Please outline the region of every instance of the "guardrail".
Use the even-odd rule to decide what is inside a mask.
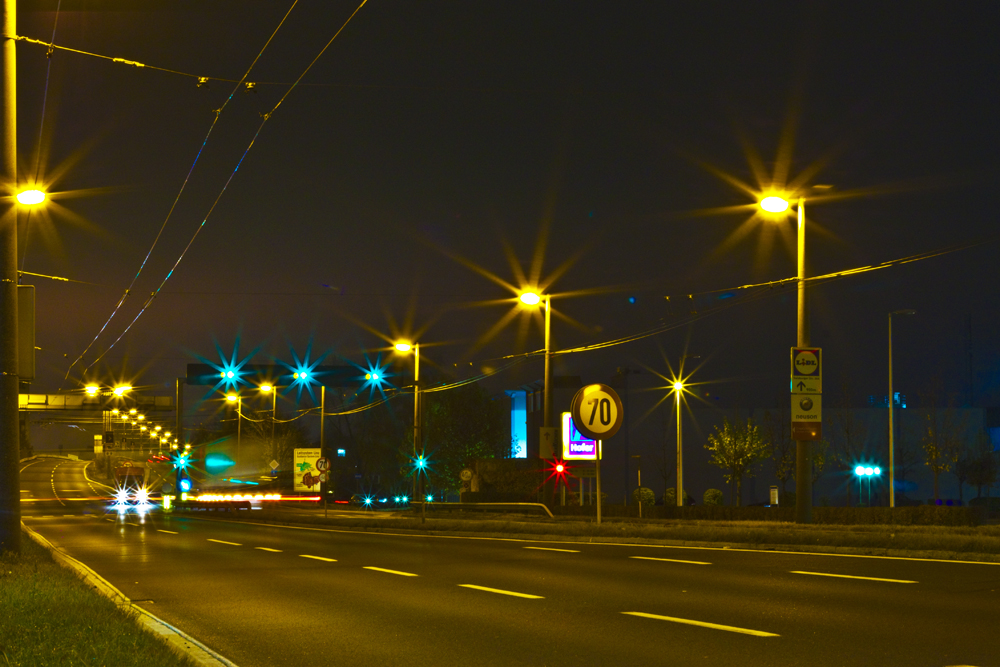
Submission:
[[[553,514],[545,504],[541,503],[504,502],[492,503],[465,503],[461,502],[453,503],[431,503],[411,502],[410,505],[415,509],[419,509],[421,505],[425,505],[427,511],[432,511],[471,510],[488,511],[492,510],[503,511],[534,510],[541,510],[551,518],[554,518]]]

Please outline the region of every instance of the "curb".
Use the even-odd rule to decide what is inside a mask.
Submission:
[[[234,663],[179,629],[164,621],[148,611],[135,605],[115,587],[85,564],[62,551],[22,522],[22,528],[32,540],[49,551],[53,558],[61,565],[73,571],[98,592],[111,600],[120,607],[129,608],[138,614],[138,621],[141,627],[163,641],[175,654],[191,660],[201,667],[238,667]]]

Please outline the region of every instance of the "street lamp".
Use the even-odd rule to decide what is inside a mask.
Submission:
[[[672,386],[675,396],[677,427],[677,470],[676,499],[676,507],[684,507],[683,492],[683,464],[682,441],[682,419],[681,400],[685,385],[682,377],[675,380]],[[683,354],[680,359],[678,373],[683,377],[683,364],[686,359],[699,359],[700,355]]]
[[[797,347],[802,348],[810,346],[806,276],[806,259],[804,197],[799,197],[797,205],[797,279],[798,285],[797,296]],[[811,469],[810,440],[796,440],[796,523],[811,523],[811,496],[812,476]],[[789,207],[788,200],[776,194],[772,194],[763,198],[759,203],[761,209],[772,214],[784,213]]]
[[[21,204],[27,206],[37,205],[43,203],[46,199],[46,193],[37,189],[27,189],[18,193],[16,197],[17,201]]]
[[[544,364],[543,387],[543,427],[552,428],[551,405],[551,350],[550,346],[551,316],[550,295],[541,295],[533,291],[529,290],[520,294],[519,298],[522,303],[528,306],[536,306],[544,301]]]
[[[114,388],[113,392],[116,397],[122,397],[126,393],[131,391],[132,387],[128,385],[119,385]]]
[[[238,466],[240,456],[241,440],[241,425],[242,417],[241,413],[242,399],[240,395],[234,394],[229,394],[226,398],[228,402],[237,404],[237,419],[238,425],[236,462]],[[169,437],[170,433],[166,433],[166,436]]]
[[[917,311],[910,309],[902,309],[888,313],[889,359],[889,494],[890,508],[895,507],[895,498],[894,475],[895,470],[894,451],[894,436],[895,432],[894,421],[894,409],[895,397],[893,385],[892,324],[893,315],[915,315]]]
[[[867,479],[868,483],[868,506],[871,507],[871,477],[879,477],[881,474],[881,469],[877,466],[867,466],[857,465],[854,471],[859,480],[859,499],[862,495],[862,479]]]
[[[417,461],[417,445],[421,440],[421,434],[419,394],[419,363],[420,359],[419,350],[419,344],[403,341],[399,341],[393,346],[397,351],[404,354],[408,353],[412,351],[414,356],[414,397],[413,442],[413,453],[414,461]],[[412,496],[418,499],[417,478],[418,474],[414,474]],[[423,461],[422,454],[419,461]],[[419,468],[423,469],[422,464]]]
[[[94,396],[98,395],[100,391],[100,387],[96,384],[92,384],[85,387],[85,391],[88,396]]]

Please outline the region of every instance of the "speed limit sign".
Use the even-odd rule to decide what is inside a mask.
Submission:
[[[611,387],[601,384],[593,384],[581,388],[575,395],[571,404],[571,414],[573,422],[579,432],[586,437],[596,440],[603,440],[609,438],[615,434],[623,422],[624,413],[621,401],[616,393]]]

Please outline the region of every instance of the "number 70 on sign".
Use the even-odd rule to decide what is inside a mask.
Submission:
[[[592,384],[581,388],[574,397],[571,406],[571,416],[577,429],[582,435],[595,440],[601,440],[609,438],[616,432],[621,425],[624,415],[621,400],[613,389],[604,384]]]

